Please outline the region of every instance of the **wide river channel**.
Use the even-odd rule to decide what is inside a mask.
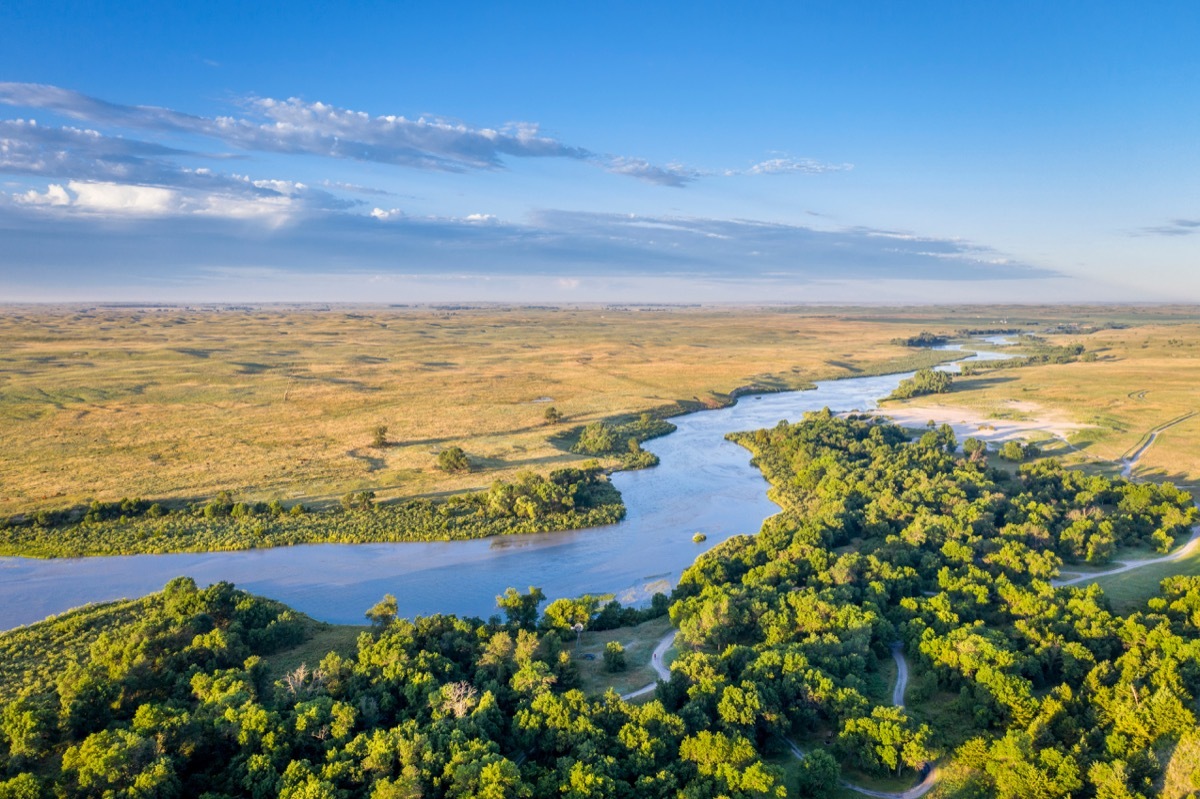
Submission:
[[[251,592],[280,600],[318,619],[338,623],[365,623],[363,612],[388,592],[397,596],[401,615],[412,617],[440,612],[485,617],[497,612],[494,598],[508,587],[540,586],[549,598],[585,594],[615,594],[623,603],[642,602],[657,591],[667,591],[700,553],[737,534],[757,533],[764,519],[779,510],[766,496],[768,486],[744,449],[723,439],[727,432],[769,427],[827,406],[835,411],[871,410],[910,373],[821,382],[815,390],[744,396],[734,406],[672,418],[679,430],[644,445],[660,457],[660,466],[611,476],[629,509],[625,521],[606,527],[565,532],[507,536],[472,541],[309,545],[245,551],[57,559],[0,558],[0,630],[10,629],[88,603],[143,595],[157,590],[174,577],[187,574],[203,586],[223,579]],[[967,360],[1010,357],[1001,353],[979,352]],[[702,545],[691,540],[698,530],[708,536]]]

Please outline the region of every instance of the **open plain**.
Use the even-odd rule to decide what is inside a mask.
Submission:
[[[204,499],[226,490],[249,500],[327,503],[350,491],[373,489],[381,499],[439,495],[480,487],[530,468],[543,471],[584,460],[554,441],[557,434],[588,422],[653,412],[662,415],[729,403],[738,390],[797,390],[819,380],[916,369],[948,356],[892,343],[925,329],[951,333],[960,329],[1097,330],[1051,336],[1054,341],[1079,341],[1100,356],[1095,363],[1004,370],[963,380],[942,401],[1002,416],[1014,398],[1053,409],[1088,427],[1070,436],[1081,458],[1116,459],[1152,427],[1193,409],[1200,370],[1200,329],[1190,308],[835,308],[505,307],[325,308],[321,307],[168,307],[14,308],[0,316],[0,414],[7,442],[0,456],[0,517],[135,496],[164,502]],[[1143,461],[1148,474],[1191,481],[1200,473],[1199,416],[1163,434]],[[447,473],[435,468],[437,454],[461,445],[474,465],[470,473]],[[547,426],[544,413],[553,405],[563,416],[561,423]],[[373,446],[373,429],[386,425],[386,446]]]

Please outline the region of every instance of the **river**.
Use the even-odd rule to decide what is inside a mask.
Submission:
[[[397,596],[401,616],[443,613],[486,617],[496,612],[495,597],[509,587],[540,586],[549,598],[614,593],[624,603],[643,602],[656,591],[668,591],[698,554],[737,534],[756,533],[765,518],[779,510],[766,496],[768,484],[751,464],[748,451],[723,439],[726,432],[773,426],[782,419],[798,420],[804,412],[827,406],[836,411],[869,410],[911,373],[820,382],[812,391],[743,396],[734,406],[672,418],[679,430],[644,445],[661,459],[654,469],[613,474],[612,480],[623,496],[629,512],[623,522],[602,528],[465,541],[386,544],[322,544],[233,552],[54,559],[0,558],[0,630],[10,629],[88,603],[143,595],[157,590],[174,577],[187,574],[203,586],[223,579],[254,593],[280,600],[318,619],[338,623],[364,623],[363,612],[388,592]],[[980,351],[973,359],[1005,358],[1004,354]],[[691,541],[697,531],[708,535],[703,545]]]

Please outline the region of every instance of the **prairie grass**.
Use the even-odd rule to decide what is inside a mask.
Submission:
[[[305,618],[306,637],[303,642],[294,647],[276,652],[264,659],[270,674],[275,680],[305,664],[311,669],[316,669],[327,654],[333,651],[344,658],[355,659],[358,649],[358,638],[364,632],[370,631],[370,626],[346,625],[333,625]]]
[[[1062,345],[1080,343],[1097,355],[1097,361],[1027,367],[957,378],[950,394],[922,398],[922,404],[974,409],[998,419],[1037,418],[1048,413],[1091,426],[1068,435],[1069,446],[1055,446],[1051,454],[1060,455],[1069,463],[1084,464],[1113,473],[1117,462],[1131,455],[1153,429],[1200,409],[1200,314],[1194,312],[1172,324],[1157,323],[1085,333],[1048,336],[1052,343]],[[1188,487],[1200,481],[1200,415],[1193,416],[1161,431],[1136,464],[1133,474],[1138,479],[1169,480]]]
[[[1102,356],[1097,363],[1015,369],[962,381],[952,398],[997,405],[1013,394],[1101,420],[1106,427],[1080,444],[1087,458],[1119,457],[1147,429],[1193,405],[1200,348],[1195,308],[661,308],[639,307],[315,308],[269,306],[253,308],[9,307],[0,313],[0,516],[135,496],[168,501],[199,500],[230,489],[246,500],[327,503],[350,491],[373,489],[381,499],[440,495],[484,487],[528,467],[543,472],[584,460],[549,441],[556,432],[592,421],[652,412],[661,415],[725,404],[743,387],[787,391],[819,380],[915,369],[952,356],[892,344],[917,332],[1013,326],[1139,324],[1135,328],[1053,338],[1055,343],[1083,342]],[[1200,433],[1199,416],[1162,434],[1143,460],[1147,474],[1200,476],[1200,449],[1190,447]],[[446,474],[435,468],[436,455],[449,446],[462,446],[476,466],[466,474]],[[543,418],[551,404],[565,417],[561,425],[547,426]],[[377,425],[387,425],[387,447],[370,446]]]
[[[77,309],[7,308],[0,317],[0,516],[138,496],[162,500],[195,500],[231,489],[247,500],[297,500],[320,505],[353,490],[374,489],[381,499],[439,495],[482,487],[527,468],[544,471],[585,460],[548,441],[555,431],[596,420],[653,411],[663,414],[727,403],[736,389],[749,385],[778,390],[803,387],[815,380],[912,368],[946,357],[889,343],[928,324],[924,318],[874,321],[846,311],[819,309],[721,309],[483,308],[451,311],[433,308]],[[455,444],[464,448],[477,467],[467,474],[445,474],[434,467],[438,452]],[[549,428],[543,419],[550,404],[565,416],[562,424]],[[370,446],[377,425],[387,425],[387,447]]]

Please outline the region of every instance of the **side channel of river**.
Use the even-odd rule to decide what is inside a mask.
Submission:
[[[388,592],[397,596],[401,615],[412,616],[441,612],[486,617],[496,612],[494,598],[507,587],[540,586],[550,598],[591,593],[615,593],[624,603],[644,601],[656,591],[667,591],[699,553],[737,534],[756,533],[764,519],[779,509],[766,498],[767,483],[749,463],[749,452],[724,440],[726,432],[767,427],[826,406],[836,411],[869,410],[911,373],[823,382],[813,391],[744,396],[730,408],[693,413],[672,419],[679,430],[645,445],[662,459],[655,469],[613,474],[613,482],[623,495],[629,513],[623,522],[603,528],[454,542],[300,546],[235,552],[57,559],[0,558],[0,630],[10,629],[87,603],[139,596],[158,590],[174,576],[189,575],[202,585],[226,579],[243,589],[284,602],[316,618],[334,623],[361,623],[364,611]],[[999,353],[979,352],[977,360],[1009,357]],[[697,530],[708,535],[704,546],[691,541]]]

